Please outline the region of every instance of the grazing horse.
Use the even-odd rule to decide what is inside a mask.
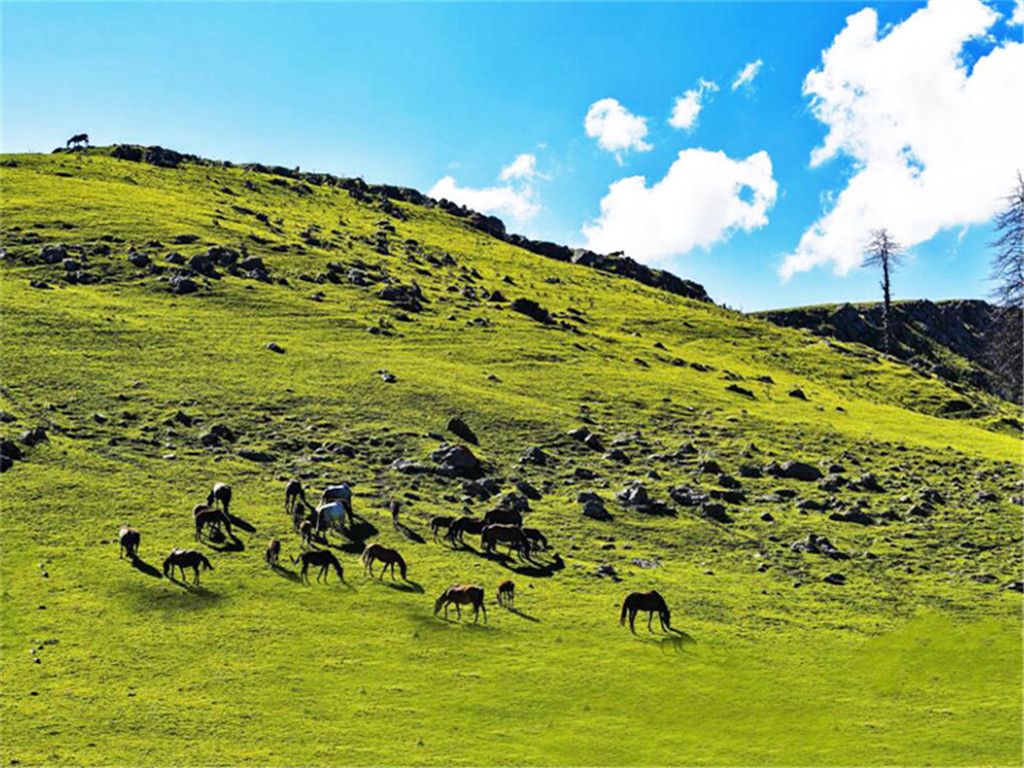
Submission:
[[[265,559],[268,564],[275,566],[278,564],[281,548],[281,544],[280,540],[276,538],[272,538],[268,544],[265,553]]]
[[[650,626],[654,613],[658,614],[663,631],[671,631],[670,620],[670,611],[663,597],[656,591],[652,591],[646,593],[636,592],[629,594],[624,600],[620,615],[620,626],[623,626],[628,615],[631,632],[635,633],[634,623],[636,615],[639,611],[645,611],[649,613],[648,625],[649,631],[653,631]]]
[[[374,561],[381,561],[383,566],[378,578],[382,578],[385,571],[390,567],[392,580],[395,578],[394,569],[397,563],[401,574],[401,579],[406,580],[407,567],[404,560],[397,550],[387,548],[382,545],[375,543],[366,546],[362,554],[361,559],[364,565],[364,576],[367,570],[372,578],[373,574],[372,568]]]
[[[335,555],[327,550],[312,549],[301,553],[296,557],[292,557],[292,564],[301,564],[301,578],[308,583],[308,570],[311,564],[320,568],[316,578],[318,583],[323,576],[325,584],[329,573],[329,568],[333,566],[339,577],[340,581],[344,582],[343,570]]]
[[[207,508],[196,511],[194,515],[195,533],[195,540],[200,542],[202,530],[208,526],[219,529],[222,524],[230,538],[235,538],[231,528],[231,522],[226,512],[219,509],[211,509]]]
[[[213,566],[203,553],[196,550],[173,549],[163,563],[163,570],[164,576],[173,579],[173,570],[176,566],[181,572],[183,582],[185,577],[185,568],[192,568],[194,572],[193,584],[198,585],[200,580],[200,570],[213,570]]]
[[[484,622],[487,623],[487,616],[484,601],[484,588],[476,585],[452,585],[435,601],[434,615],[438,614],[443,606],[445,619],[447,618],[449,604],[455,604],[457,615],[461,621],[461,612],[460,605],[465,604],[473,605],[474,611],[474,624],[478,621],[480,610],[484,616]]]
[[[308,506],[305,495],[303,486],[300,480],[296,479],[292,479],[287,483],[285,491],[285,509],[286,513],[291,515],[297,526],[297,517],[301,512],[303,506]]]
[[[343,502],[337,501],[323,504],[316,508],[316,529],[317,533],[324,531],[333,529],[344,534],[344,527],[346,516],[348,513],[350,526],[352,521],[350,513],[350,508],[347,508]]]
[[[494,551],[498,543],[508,543],[510,555],[513,549],[517,550],[520,558],[529,559],[530,551],[530,542],[523,533],[522,529],[513,525],[486,525],[481,532],[481,548],[487,553]]]
[[[71,147],[73,144],[77,146],[83,143],[87,146],[89,145],[89,139],[88,134],[84,133],[73,135],[66,143],[66,147]]]
[[[139,531],[131,527],[126,522],[120,530],[119,534],[120,550],[119,559],[122,559],[125,554],[133,561],[137,559],[137,555],[140,542],[140,535]]]
[[[230,515],[229,507],[232,497],[232,490],[230,485],[218,481],[208,495],[207,500],[207,506],[212,508],[215,504],[219,504],[221,508],[226,515]]]
[[[522,525],[522,516],[519,511],[502,507],[496,507],[486,513],[483,519],[486,525],[512,525],[517,527]]]
[[[497,591],[497,598],[498,604],[510,609],[513,607],[515,595],[515,586],[513,580],[505,580],[499,584]]]
[[[325,488],[318,509],[335,502],[340,503],[344,506],[350,526],[353,524],[352,497],[352,492],[350,487],[343,482],[342,484]]]
[[[447,532],[455,519],[453,516],[434,516],[431,519],[429,524],[435,541],[438,541],[438,531],[443,528]]]
[[[468,516],[460,516],[451,522],[446,535],[447,540],[455,547],[456,542],[464,546],[463,534],[479,535],[482,531],[484,526],[484,521],[479,518]]]
[[[530,543],[531,549],[541,551],[539,550],[547,551],[549,547],[548,541],[545,535],[539,530],[535,528],[522,528],[523,534]]]
[[[299,527],[299,531],[302,544],[305,548],[311,546],[315,535],[315,523],[309,518],[303,520]]]

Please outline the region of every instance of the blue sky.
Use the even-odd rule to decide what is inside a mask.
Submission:
[[[2,3],[2,150],[49,151],[73,133],[87,130],[94,142],[159,144],[213,158],[283,164],[417,187],[453,190],[468,202],[493,203],[510,230],[560,242],[620,250],[704,284],[714,299],[745,310],[877,297],[877,275],[853,267],[860,236],[877,223],[913,245],[894,285],[896,297],[974,297],[986,295],[988,220],[1024,162],[1024,81],[1019,3],[936,0],[926,3],[446,4],[94,4]],[[696,119],[671,121],[675,100],[700,88],[705,82]],[[739,72],[760,60],[752,81],[732,89]],[[813,92],[803,92],[810,72],[819,71]],[[831,149],[811,156],[832,135]],[[530,158],[499,176],[522,154]]]

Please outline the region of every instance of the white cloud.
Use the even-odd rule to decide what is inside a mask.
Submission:
[[[987,222],[1003,203],[1024,160],[1024,45],[1013,40],[994,45],[969,68],[961,53],[966,41],[983,38],[999,16],[979,0],[932,0],[927,7],[917,11],[879,39],[877,12],[867,8],[847,18],[846,25],[823,55],[822,67],[807,74],[803,92],[811,98],[812,113],[830,129],[823,143],[811,153],[812,168],[841,155],[852,160],[854,172],[831,206],[803,235],[794,253],[787,256],[779,271],[783,278],[830,262],[837,273],[843,274],[861,264],[861,243],[870,230],[885,226],[907,247],[927,241],[943,229]]]
[[[735,91],[739,88],[746,85],[751,85],[753,81],[757,76],[763,64],[762,59],[757,60],[746,64],[742,70],[738,73],[731,86],[731,90]]]
[[[695,127],[698,116],[702,108],[702,100],[705,93],[717,91],[719,86],[715,83],[701,78],[698,82],[698,88],[687,90],[683,96],[675,99],[674,105],[671,116],[668,121],[670,125],[676,128],[689,131]]]
[[[607,151],[616,153],[616,159],[621,163],[621,153],[631,149],[640,152],[652,150],[653,146],[644,141],[648,131],[645,118],[632,114],[614,98],[605,98],[591,104],[584,119],[584,125],[587,135],[592,138],[596,138],[600,147]]]
[[[446,199],[482,213],[497,215],[507,215],[519,221],[526,221],[537,215],[542,207],[535,202],[532,188],[528,186],[517,188],[510,186],[500,186],[475,189],[466,187],[460,187],[452,176],[445,176],[432,187],[427,194],[434,199]]]
[[[530,180],[537,176],[536,163],[536,155],[525,153],[519,155],[507,166],[502,169],[499,179],[505,181],[513,179],[525,179]]]
[[[750,231],[768,224],[767,212],[775,202],[777,191],[770,158],[764,150],[741,160],[734,160],[723,153],[699,149],[688,149],[680,152],[663,179],[648,187],[644,176],[633,176],[614,182],[601,202],[601,216],[583,226],[588,248],[600,252],[624,250],[629,255],[647,263],[663,262],[699,247],[707,249],[737,230]]]
[[[1019,26],[1024,25],[1024,0],[1016,0],[1013,11],[1008,23],[1015,26]]]

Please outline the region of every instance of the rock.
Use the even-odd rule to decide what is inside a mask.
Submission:
[[[133,251],[128,254],[128,261],[134,266],[138,268],[145,268],[151,263],[151,259],[146,253]]]
[[[845,512],[837,512],[830,515],[830,519],[839,522],[849,522],[864,525],[873,525],[877,523],[875,517],[860,510],[852,510]]]
[[[267,349],[278,354],[285,354],[285,349],[281,347],[277,344],[273,342],[266,344],[266,349]]]
[[[199,240],[199,236],[192,234],[183,234],[172,237],[171,243],[181,245],[190,244]]]
[[[1003,588],[1020,593],[1024,591],[1024,581],[1020,580],[1015,580],[1007,583]]]
[[[523,494],[527,498],[533,500],[537,500],[541,499],[542,495],[535,487],[525,480],[515,480],[515,486],[519,492]]]
[[[758,478],[762,477],[762,472],[760,468],[748,464],[740,466],[737,471],[740,476],[746,478]]]
[[[614,461],[622,463],[629,463],[629,458],[622,449],[615,448],[604,455],[605,460]]]
[[[601,439],[596,433],[589,433],[583,440],[584,445],[590,449],[599,452],[605,450]]]
[[[733,518],[727,514],[724,505],[717,503],[706,503],[701,506],[700,511],[701,515],[709,519],[722,523],[733,523]]]
[[[707,459],[700,462],[697,467],[697,474],[710,474],[721,475],[723,470],[715,460]]]
[[[225,268],[235,264],[239,261],[240,255],[238,251],[226,246],[213,246],[207,250],[205,255],[206,259]],[[248,262],[242,262],[241,267],[245,269],[252,269],[257,266],[243,266]],[[263,268],[262,261],[257,259],[256,262],[261,269]]]
[[[847,480],[843,476],[836,474],[829,474],[818,481],[818,488],[827,492],[834,493],[847,484]]]
[[[387,371],[380,371],[380,376],[382,381],[386,383],[396,383],[398,380],[396,375]]]
[[[550,324],[553,322],[549,312],[533,300],[520,297],[515,299],[509,306],[514,311],[525,315],[538,322],[545,324]]]
[[[729,489],[737,489],[741,488],[741,483],[737,480],[729,475],[721,474],[718,478],[717,482],[721,487]]]
[[[261,257],[248,257],[238,262],[238,267],[242,270],[248,272],[257,271],[262,272],[266,272],[266,267]]]
[[[819,480],[823,475],[819,469],[811,465],[801,462],[791,460],[784,463],[779,467],[780,472],[779,476],[783,477],[807,482]]]
[[[500,491],[500,485],[492,478],[482,478],[465,482],[462,487],[463,493],[471,497],[485,502]]]
[[[204,447],[212,447],[220,445],[221,439],[215,434],[211,432],[200,434],[199,440]]]
[[[998,496],[994,492],[988,491],[979,491],[975,497],[978,502],[985,503],[998,502]]]
[[[273,462],[276,458],[273,454],[264,451],[249,449],[242,449],[237,452],[239,457],[258,463],[266,463]]]
[[[674,486],[669,489],[669,494],[673,501],[681,506],[688,507],[698,506],[707,501],[708,495],[698,489],[684,485]]]
[[[850,559],[849,555],[840,551],[825,537],[810,533],[803,539],[793,542],[790,547],[791,551],[825,555],[830,558],[840,560]]]
[[[620,502],[627,506],[636,507],[645,507],[651,502],[647,491],[644,485],[638,481],[635,481],[618,493],[617,497]]]
[[[726,391],[727,391],[742,395],[749,398],[754,399],[755,397],[754,393],[750,390],[739,386],[735,384],[731,384],[725,387]]]
[[[604,564],[597,567],[596,574],[600,577],[609,577],[612,581],[617,582],[621,581],[614,567],[608,564]]]
[[[807,397],[805,393],[799,388],[795,388],[790,390],[788,394],[791,397],[802,400],[806,401]]]
[[[774,522],[774,517],[769,512],[765,512],[760,515],[760,520],[767,522]]]
[[[179,295],[186,295],[198,291],[199,287],[197,283],[189,278],[179,274],[171,277],[169,281],[169,289],[171,293]]]
[[[61,243],[56,245],[44,245],[40,251],[40,257],[43,262],[47,264],[56,264],[61,262],[68,257],[67,249],[65,244]]]
[[[418,285],[414,281],[411,285],[393,284],[386,286],[376,294],[379,298],[407,311],[417,313],[422,311],[425,299]]]
[[[41,442],[48,440],[48,435],[43,427],[38,426],[21,433],[19,437],[20,442],[30,447],[34,446]]]
[[[16,417],[12,414],[5,411],[0,410],[0,423],[10,423],[16,421]]]
[[[544,450],[537,446],[532,446],[528,448],[520,459],[520,463],[525,463],[543,466],[547,465],[550,457]]]
[[[0,454],[7,457],[13,461],[23,459],[23,453],[19,447],[14,441],[7,439],[3,439],[0,443]]]
[[[453,417],[447,424],[447,430],[466,442],[473,445],[478,445],[478,438],[469,426],[460,417]]]
[[[585,441],[591,434],[589,428],[582,426],[571,430],[566,434],[570,437],[581,442]]]
[[[822,578],[823,582],[835,585],[846,585],[846,578],[843,574],[837,573],[831,573]]]
[[[633,558],[631,562],[638,567],[645,569],[651,569],[656,568],[660,566],[659,562],[653,560],[649,560],[638,558]]]
[[[974,581],[981,583],[993,583],[998,581],[997,577],[989,573],[985,573],[981,574],[976,574],[969,577]]]
[[[590,480],[596,478],[597,474],[593,471],[584,467],[576,467],[573,472],[573,478],[581,480]]]
[[[186,262],[186,258],[179,253],[175,252],[171,252],[165,257],[165,261],[175,265],[184,265]]]
[[[884,489],[872,473],[867,473],[847,483],[849,490],[855,491],[882,492]]]
[[[45,290],[49,290],[53,287],[45,281],[41,280],[34,279],[29,281],[29,286],[36,289]]]
[[[191,257],[187,262],[189,269],[198,274],[207,277],[216,279],[220,278],[220,274],[216,269],[207,255],[197,254]]]
[[[710,489],[709,494],[711,499],[723,501],[730,504],[740,504],[746,502],[746,496],[742,491],[736,490],[726,490]]]
[[[461,445],[451,446],[444,444],[429,456],[439,466],[439,473],[474,479],[480,477],[483,473],[483,469],[479,460],[468,447]]]

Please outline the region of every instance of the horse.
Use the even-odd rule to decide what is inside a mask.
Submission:
[[[480,610],[484,616],[484,622],[487,623],[487,616],[484,601],[484,588],[476,585],[452,585],[444,591],[435,603],[434,616],[438,614],[443,606],[445,619],[447,618],[449,605],[454,604],[457,611],[457,616],[461,621],[461,604],[471,604],[474,609],[474,623],[478,622]]]
[[[489,553],[495,550],[498,543],[509,543],[509,553],[516,549],[520,558],[529,559],[530,551],[530,543],[523,533],[522,529],[513,525],[486,525],[481,532],[481,546],[484,552]]]
[[[126,553],[131,560],[136,560],[141,537],[139,531],[131,527],[126,522],[120,530],[119,535],[120,548],[119,559],[123,558]]]
[[[354,523],[352,507],[352,490],[347,484],[343,483],[335,486],[328,486],[323,492],[318,509],[334,502],[340,502],[345,508],[350,525]]]
[[[226,515],[230,515],[229,507],[232,497],[232,490],[230,485],[218,481],[208,495],[207,500],[207,506],[213,507],[217,502]]]
[[[316,508],[316,532],[333,529],[344,534],[344,525],[347,514],[351,525],[352,521],[350,507],[346,507],[344,503],[340,501],[325,503]]]
[[[396,500],[392,500],[389,505],[393,527],[398,530],[400,524],[400,502]]]
[[[662,631],[671,631],[670,620],[670,611],[663,597],[655,590],[646,593],[636,592],[629,594],[624,600],[620,615],[620,626],[624,626],[627,615],[628,615],[631,632],[635,633],[634,623],[636,614],[640,611],[645,611],[649,613],[648,624],[649,631],[653,631],[650,626],[654,613],[658,613],[661,625]]]
[[[308,505],[305,495],[303,486],[300,480],[296,479],[292,479],[287,483],[285,491],[285,500],[284,504],[286,513],[291,515],[294,522],[297,515],[302,508],[302,505]]]
[[[231,522],[226,512],[219,509],[213,509],[207,508],[196,511],[194,515],[195,533],[195,540],[200,542],[202,530],[208,526],[218,528],[222,525],[225,527],[227,535],[232,538],[235,538],[231,528]]]
[[[530,543],[531,549],[547,551],[549,547],[548,541],[545,535],[539,530],[535,528],[522,528],[523,534]]]
[[[292,564],[301,564],[301,578],[308,583],[308,570],[311,564],[320,568],[316,579],[318,583],[323,576],[325,584],[329,573],[329,568],[333,566],[339,577],[340,581],[344,582],[343,570],[335,555],[327,550],[312,549],[303,552],[292,558]]]
[[[485,525],[512,525],[518,527],[522,525],[522,516],[520,512],[515,510],[503,507],[496,507],[485,514],[483,518]]]
[[[455,519],[453,516],[434,516],[431,519],[429,524],[435,541],[438,541],[438,531],[443,528],[447,532]]]
[[[66,143],[66,147],[71,147],[72,144],[79,145],[83,143],[87,146],[89,145],[89,139],[88,134],[84,133],[73,135]]]
[[[467,533],[473,535],[478,535],[482,532],[484,525],[484,521],[479,518],[468,516],[461,516],[452,521],[449,527],[446,536],[447,540],[455,547],[456,542],[464,546],[463,535]]]
[[[276,538],[272,538],[268,543],[265,553],[265,561],[269,564],[275,567],[278,563],[281,548],[281,544],[280,540]]]
[[[307,518],[300,523],[299,530],[302,544],[305,548],[311,545],[315,534],[315,526],[312,520]]]
[[[214,570],[213,566],[203,553],[196,550],[173,549],[163,563],[163,575],[173,580],[173,570],[176,566],[181,572],[183,582],[185,577],[185,568],[192,568],[194,572],[193,584],[198,585],[200,580],[200,570]]]
[[[366,546],[362,554],[361,559],[364,565],[364,575],[368,570],[371,577],[373,576],[372,566],[374,561],[381,561],[383,566],[378,578],[382,578],[385,571],[390,567],[392,580],[394,580],[394,568],[397,563],[401,574],[401,578],[406,581],[407,566],[403,558],[397,550],[387,548],[382,545],[375,543]]]
[[[505,580],[498,585],[497,592],[497,598],[498,604],[510,609],[513,607],[515,594],[515,586],[513,580]]]

